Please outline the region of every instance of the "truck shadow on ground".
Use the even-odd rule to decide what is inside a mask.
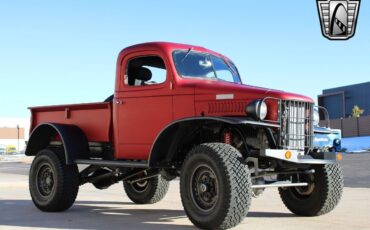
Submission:
[[[88,201],[77,201],[72,208],[65,212],[59,213],[47,213],[39,211],[30,200],[0,200],[0,225],[4,226],[19,227],[49,228],[70,229],[156,229],[161,230],[166,229],[195,229],[189,222],[185,213],[183,210],[157,209],[155,207],[148,209],[144,208],[149,206],[137,206],[127,202]],[[294,214],[284,213],[258,212],[249,212],[248,217],[253,218],[294,217]],[[180,219],[187,223],[182,224],[178,223]],[[129,205],[129,209],[124,207]]]

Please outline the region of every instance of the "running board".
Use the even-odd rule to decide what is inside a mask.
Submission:
[[[266,184],[258,184],[252,185],[252,188],[257,189],[262,188],[266,188],[283,187],[299,187],[308,186],[308,183],[303,182],[301,183],[293,183],[289,181],[279,181],[275,182]]]
[[[82,159],[78,159],[74,161],[74,163],[79,164],[84,164],[100,166],[104,166],[108,167],[109,166],[114,167],[118,167],[137,168],[148,168],[148,162],[146,161],[136,162],[138,161],[123,161],[115,160],[117,161],[102,160]]]

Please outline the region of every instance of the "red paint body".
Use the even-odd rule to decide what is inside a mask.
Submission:
[[[189,78],[183,78],[178,75],[172,58],[172,51],[182,49],[187,50],[192,47],[194,51],[206,52],[228,59],[227,57],[201,47],[171,43],[155,42],[136,45],[126,48],[120,52],[117,63],[115,88],[113,104],[109,103],[96,103],[39,107],[30,108],[32,113],[31,124],[31,132],[39,123],[50,122],[62,124],[74,124],[82,129],[90,142],[109,142],[114,143],[115,159],[128,159],[147,160],[151,148],[157,136],[165,126],[176,120],[189,117],[200,116],[245,116],[245,106],[253,100],[266,97],[313,102],[313,100],[307,97],[291,93],[245,85],[212,80]],[[124,78],[127,61],[135,57],[149,55],[158,55],[164,60],[167,71],[167,78],[164,83],[157,85],[148,85],[137,87],[128,86],[124,84]],[[274,119],[276,111],[274,103],[268,103],[269,109],[268,119]],[[217,94],[234,94],[233,99],[216,100]],[[114,103],[121,100],[122,104]]]

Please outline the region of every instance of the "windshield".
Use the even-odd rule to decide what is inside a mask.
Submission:
[[[219,80],[241,84],[241,81],[237,69],[233,63],[211,54],[193,51],[192,48],[188,50],[179,50],[174,52],[173,55],[174,60],[177,71],[180,75],[184,77],[203,78],[208,79]]]

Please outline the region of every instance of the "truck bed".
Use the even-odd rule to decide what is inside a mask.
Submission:
[[[45,122],[61,124],[72,124],[78,126],[86,135],[89,142],[111,142],[112,110],[111,102],[99,102],[97,103],[73,104],[36,107],[30,107],[31,113],[31,123],[30,132],[40,124]]]

